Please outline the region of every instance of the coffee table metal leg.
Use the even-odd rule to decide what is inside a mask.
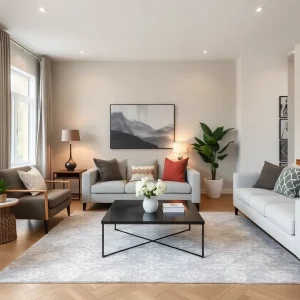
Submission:
[[[102,224],[102,257],[104,257],[104,224]]]
[[[189,232],[191,229],[191,224],[189,224]]]
[[[204,224],[202,224],[202,256],[204,259]]]
[[[114,228],[116,231],[116,224],[114,224]]]

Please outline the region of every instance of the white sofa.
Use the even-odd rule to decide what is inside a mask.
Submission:
[[[131,182],[127,181],[131,178],[131,165],[153,165],[157,164],[157,178],[162,178],[164,163],[160,161],[134,161],[124,160],[122,161],[118,161],[121,175],[123,180],[115,181],[100,182],[97,168],[91,168],[82,174],[82,197],[83,207],[84,211],[87,203],[111,203],[115,200],[128,200],[143,199],[142,197],[138,198],[135,197],[135,186],[136,182]],[[187,182],[182,183],[180,182],[176,182],[166,181],[167,189],[166,193],[158,198],[161,200],[191,200],[199,209],[200,203],[200,173],[189,167],[187,169]]]
[[[254,188],[252,188],[260,176],[260,173],[235,173],[233,177],[233,200],[236,216],[239,210],[287,249],[299,258],[300,258],[300,199],[298,198],[292,199],[269,190]]]

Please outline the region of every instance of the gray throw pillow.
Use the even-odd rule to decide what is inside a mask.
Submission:
[[[281,173],[276,183],[274,188],[274,192],[284,195],[290,198],[294,198],[298,196],[299,195],[300,185],[300,169],[294,168],[289,166],[284,168],[284,169]]]
[[[116,159],[108,160],[108,161],[94,158],[94,161],[100,175],[100,181],[107,181],[122,180],[122,176],[121,176],[118,163]]]
[[[263,168],[262,168],[260,176],[253,188],[260,188],[269,190],[273,190],[277,180],[279,177],[281,173],[284,168],[284,166],[278,166],[265,161]]]

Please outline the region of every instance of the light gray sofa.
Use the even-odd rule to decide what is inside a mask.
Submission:
[[[251,188],[257,181],[261,173],[235,173],[233,177],[233,200],[236,216],[239,210],[255,223],[276,240],[300,259],[300,199],[298,198],[292,199],[269,190],[255,188]]]
[[[141,197],[139,198],[135,197],[135,186],[136,182],[131,182],[127,181],[131,178],[131,165],[153,165],[157,164],[156,173],[157,171],[157,179],[162,178],[164,163],[160,161],[134,161],[124,160],[122,161],[118,161],[121,175],[123,180],[115,181],[100,182],[97,168],[91,168],[82,174],[82,194],[83,210],[85,210],[87,203],[111,203],[115,200],[127,200],[144,199]],[[187,182],[182,183],[176,182],[166,181],[167,188],[167,192],[158,198],[162,200],[191,200],[199,209],[200,205],[200,173],[192,168],[188,167],[187,172]]]

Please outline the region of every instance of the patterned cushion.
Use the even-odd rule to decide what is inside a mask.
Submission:
[[[285,167],[278,178],[274,188],[274,192],[276,192],[280,194],[282,194],[290,198],[294,198],[299,195],[300,185],[300,169],[298,169],[288,166],[289,167]]]
[[[132,176],[130,180],[128,181],[136,181],[140,180],[144,177],[148,177],[150,181],[151,180],[154,180],[154,172],[155,166],[131,166],[132,174]]]
[[[30,171],[26,172],[18,170],[18,173],[20,178],[24,184],[27,189],[32,190],[47,190],[47,187],[45,182],[42,176],[38,170],[36,168],[32,167]],[[35,196],[39,194],[39,192],[31,192],[32,196]]]

